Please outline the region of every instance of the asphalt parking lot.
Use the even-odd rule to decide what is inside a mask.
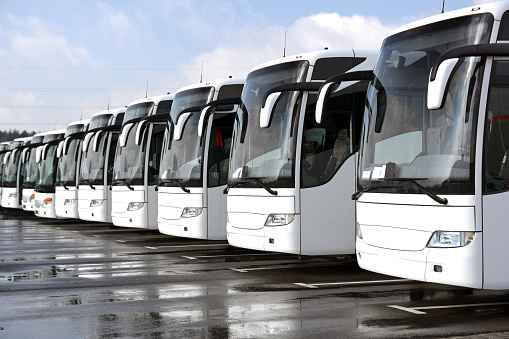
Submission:
[[[509,293],[505,291],[481,291],[434,284],[428,284],[371,273],[360,269],[352,258],[343,256],[301,257],[295,255],[259,252],[232,247],[223,241],[208,241],[171,237],[149,230],[115,227],[109,224],[99,224],[70,220],[54,220],[26,216],[0,216],[0,338],[7,338],[237,338],[275,337],[280,338],[312,337],[329,338],[430,338],[462,336],[503,338],[509,330]]]

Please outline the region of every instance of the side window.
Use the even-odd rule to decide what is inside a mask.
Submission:
[[[484,193],[490,193],[509,189],[509,84],[507,80],[509,76],[509,61],[496,61],[493,64],[486,114],[484,144]]]
[[[223,185],[226,185],[228,178],[228,173],[230,153],[235,115],[234,113],[224,114],[220,114],[214,113],[211,131],[209,137],[208,162],[208,187],[215,187]]]
[[[165,125],[161,124],[156,124],[153,128],[152,138],[150,143],[148,167],[148,185],[157,185],[159,181],[159,173],[160,163],[162,151],[162,144],[163,142]]]
[[[332,178],[347,158],[358,150],[360,132],[362,125],[362,116],[365,92],[353,93],[332,95],[328,101],[321,124],[316,124],[315,117],[316,96],[309,96],[308,104],[305,115],[302,139],[301,158],[301,188],[312,187],[324,184]]]

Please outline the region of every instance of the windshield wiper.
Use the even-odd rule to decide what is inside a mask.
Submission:
[[[67,190],[69,190],[67,186],[66,186],[64,181],[58,181],[54,184],[61,185]]]
[[[190,193],[190,190],[188,189],[182,184],[181,179],[164,179],[159,181],[159,184],[172,183],[176,183],[184,192],[189,193]]]
[[[273,195],[278,195],[277,191],[273,190],[266,184],[261,181],[262,178],[250,177],[246,178],[242,178],[242,180],[238,181],[229,181],[226,188],[223,190],[223,194],[227,194],[230,188],[231,188],[240,184],[246,183],[249,182],[255,182],[260,186],[266,190],[268,192]]]
[[[130,190],[134,190],[134,188],[130,186],[128,179],[118,179],[114,181],[110,184],[113,186],[114,185],[118,185],[122,183],[126,183],[125,184]]]
[[[95,190],[96,188],[91,184],[89,180],[83,179],[79,182],[81,183],[85,183],[88,184],[91,188]]]
[[[391,178],[389,179],[385,179],[385,181],[394,182],[409,182],[413,184],[422,192],[426,194],[432,199],[437,202],[443,205],[447,205],[448,203],[448,199],[439,197],[436,193],[429,189],[417,183],[417,180],[429,180],[426,178]]]
[[[367,186],[353,194],[351,197],[352,200],[357,200],[363,193],[374,190],[384,188],[398,188],[401,186]]]

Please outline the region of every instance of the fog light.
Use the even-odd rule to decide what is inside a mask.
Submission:
[[[361,231],[361,227],[359,223],[356,223],[357,232],[357,236],[359,239],[363,239],[362,233]]]
[[[436,231],[432,236],[427,246],[428,247],[446,248],[461,247],[466,246],[473,242],[475,238],[475,232],[456,232]]]
[[[265,221],[265,226],[279,226],[286,225],[292,222],[295,218],[295,214],[270,214],[267,218],[266,223]]]
[[[65,205],[72,205],[76,203],[76,199],[65,199],[64,204]]]
[[[204,208],[191,207],[187,207],[183,209],[181,216],[183,218],[187,218],[199,216],[202,213],[203,209]]]
[[[43,206],[41,207],[49,207],[52,203],[52,198],[45,198],[43,201]]]
[[[139,210],[144,207],[144,203],[140,202],[130,202],[127,209],[129,211],[134,211]]]
[[[90,203],[90,207],[97,207],[101,206],[104,202],[104,199],[92,199]]]

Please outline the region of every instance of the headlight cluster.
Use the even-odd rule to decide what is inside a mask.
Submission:
[[[29,201],[32,202],[35,200],[35,193],[31,195]]]
[[[191,207],[187,207],[183,209],[181,216],[183,218],[187,218],[199,216],[203,211],[203,208]]]
[[[434,232],[427,246],[433,248],[444,248],[461,247],[466,246],[473,242],[475,238],[475,232],[456,232],[438,231]]]
[[[142,207],[143,209],[144,203],[142,202],[130,202],[128,206],[127,211],[133,211],[140,210]]]
[[[98,207],[102,205],[103,205],[104,201],[104,199],[92,199],[90,203],[90,207]]]
[[[52,198],[45,198],[43,201],[43,206],[41,207],[49,207],[52,203]]]
[[[8,199],[15,199],[17,195],[17,193],[10,193],[8,197]]]
[[[289,224],[294,221],[295,217],[295,214],[270,214],[267,218],[265,224],[265,226],[281,226]]]
[[[64,204],[65,205],[72,205],[76,203],[76,199],[65,199]]]

